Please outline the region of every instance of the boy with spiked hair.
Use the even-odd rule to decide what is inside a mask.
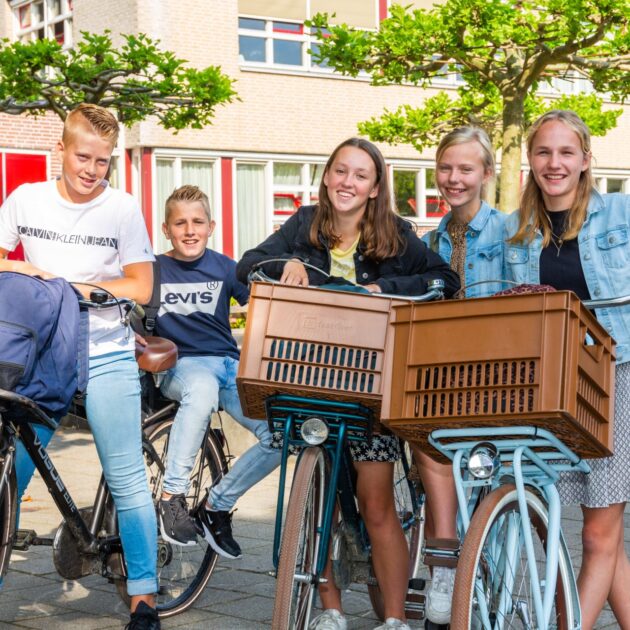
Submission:
[[[118,121],[108,110],[93,104],[82,104],[68,114],[57,149],[62,163],[61,176],[55,180],[22,185],[11,194],[0,210],[0,271],[14,271],[43,278],[64,277],[88,297],[92,287],[80,283],[97,284],[115,296],[129,298],[144,304],[151,296],[153,254],[141,212],[136,202],[130,195],[111,188],[105,179],[119,132]],[[103,470],[115,503],[128,574],[127,588],[131,599],[131,618],[128,628],[160,629],[154,594],[158,591],[156,517],[146,478],[141,441],[140,387],[134,353],[134,336],[120,321],[118,309],[90,310],[89,357],[89,377],[85,401],[87,414]],[[18,456],[18,488],[23,491],[34,470],[29,457]],[[25,261],[8,261],[7,256],[20,243],[24,246]],[[50,431],[39,439],[46,444],[52,435]]]
[[[236,279],[236,262],[206,247],[216,224],[211,218],[208,198],[197,186],[183,186],[173,192],[166,202],[163,231],[174,249],[158,257],[161,275],[161,304],[156,323],[156,334],[176,342],[179,354],[177,365],[168,372],[161,387],[163,394],[181,403],[171,433],[163,486],[164,493],[159,504],[160,529],[163,538],[175,544],[194,545],[201,534],[217,553],[228,558],[241,557],[240,547],[232,536],[231,511],[238,498],[280,464],[281,451],[271,447],[272,436],[266,422],[251,420],[243,415],[236,387],[239,352],[229,324],[230,299],[234,296],[241,305],[248,301],[248,289]],[[245,428],[255,434],[259,441],[242,455],[227,475],[211,489],[197,513],[191,517],[186,504],[189,477],[211,416],[220,406]]]

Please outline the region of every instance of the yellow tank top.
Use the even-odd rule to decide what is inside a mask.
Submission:
[[[353,244],[346,250],[335,248],[330,250],[331,260],[331,268],[330,273],[332,276],[341,277],[353,283],[356,283],[356,271],[354,261],[354,257],[360,238],[360,233]]]

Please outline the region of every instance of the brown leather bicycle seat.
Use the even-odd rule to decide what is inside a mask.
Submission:
[[[153,373],[165,371],[175,366],[178,356],[177,346],[171,341],[167,339],[159,337],[146,337],[147,346],[143,346],[136,341],[136,359],[141,370]]]

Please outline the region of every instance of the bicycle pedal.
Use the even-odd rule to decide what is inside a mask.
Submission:
[[[28,550],[30,546],[52,546],[53,542],[53,538],[40,538],[34,530],[20,529],[15,532],[15,537],[13,547],[13,549],[20,551],[24,551]]]
[[[405,602],[405,613],[408,619],[421,620],[425,618],[425,596],[417,593],[408,593]]]
[[[409,590],[422,591],[426,588],[426,580],[421,578],[413,578],[409,580],[408,588]]]

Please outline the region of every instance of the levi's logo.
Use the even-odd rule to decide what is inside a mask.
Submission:
[[[184,315],[200,312],[214,315],[219,297],[223,286],[223,281],[210,281],[212,282],[189,283],[169,283],[161,285],[161,304],[158,315],[163,315],[168,313]]]

